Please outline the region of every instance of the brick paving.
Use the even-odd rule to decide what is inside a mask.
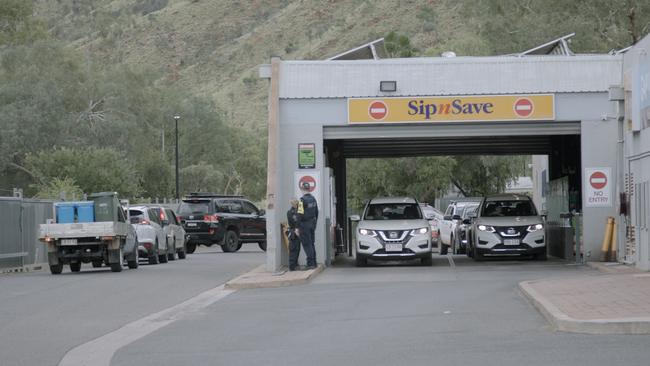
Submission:
[[[532,281],[528,284],[540,295],[555,306],[560,311],[573,319],[584,320],[602,320],[611,319],[620,320],[638,318],[650,318],[650,273],[645,274],[629,274],[586,276],[582,277],[548,280]]]

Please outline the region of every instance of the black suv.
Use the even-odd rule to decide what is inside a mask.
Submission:
[[[265,211],[256,207],[253,203],[240,196],[231,196],[200,192],[202,193],[192,193],[182,199],[178,211],[178,216],[187,234],[187,253],[193,253],[199,243],[208,246],[219,244],[224,252],[235,252],[239,250],[243,243],[258,243],[261,250],[266,250],[266,226]]]

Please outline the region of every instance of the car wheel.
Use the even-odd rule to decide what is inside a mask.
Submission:
[[[367,258],[359,256],[358,255],[355,259],[355,263],[356,267],[365,267],[367,264]]]
[[[196,243],[195,243],[189,242],[191,243],[187,243],[186,248],[186,252],[187,254],[191,254],[195,252],[197,246]]]
[[[81,263],[79,262],[75,262],[77,263],[71,263],[69,264],[71,272],[79,272],[81,268]]]
[[[134,260],[128,261],[127,260],[127,265],[129,269],[137,269],[139,265],[139,252],[137,248],[134,248]]]
[[[157,248],[158,246],[156,241],[156,245],[153,253],[150,253],[149,258],[148,256],[148,261],[150,265],[155,265],[159,263],[159,257],[157,252]]]
[[[63,265],[61,264],[57,264],[59,265],[51,265],[49,266],[51,274],[56,275],[60,274],[62,273]]]
[[[224,252],[234,252],[238,250],[240,246],[239,242],[239,238],[236,232],[231,230],[229,230],[226,234],[224,239],[224,243],[220,246]]]
[[[421,258],[421,265],[426,266],[432,266],[433,262],[432,257],[433,256],[429,255],[426,257]]]
[[[92,267],[94,268],[98,268],[102,267],[102,261],[92,261]]]
[[[111,263],[110,266],[112,272],[121,272],[123,268],[122,266],[123,258],[123,254],[122,249],[119,249],[118,261],[114,263]]]
[[[540,253],[542,254],[537,254],[533,256],[533,258],[534,260],[545,261],[549,258],[548,257],[546,253]]]
[[[474,248],[473,246],[473,251],[472,256],[475,261],[482,261],[484,258],[483,254],[480,254],[475,246]]]
[[[266,251],[267,247],[267,246],[266,242],[258,242],[258,244],[259,248],[263,251]]]
[[[181,259],[185,259],[186,257],[186,245],[184,245],[182,249],[178,252],[178,258]]]

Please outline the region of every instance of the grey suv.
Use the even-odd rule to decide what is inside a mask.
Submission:
[[[409,197],[394,197],[389,198],[376,198],[369,201],[364,210],[362,217],[356,217],[359,221],[356,233],[356,266],[365,266],[368,259],[379,260],[406,260],[419,258],[422,264],[430,266],[432,262],[430,224],[423,215],[417,200]]]

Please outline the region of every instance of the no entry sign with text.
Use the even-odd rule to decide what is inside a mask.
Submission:
[[[387,123],[477,121],[508,121],[531,120],[555,120],[554,95],[550,94],[535,94],[533,95],[504,95],[436,97],[354,98],[348,99],[348,120],[349,124],[364,123]]]
[[[585,192],[585,201],[584,203],[585,207],[612,207],[611,186],[612,186],[611,177],[611,168],[607,167],[602,168],[585,168],[584,183],[583,188]]]

